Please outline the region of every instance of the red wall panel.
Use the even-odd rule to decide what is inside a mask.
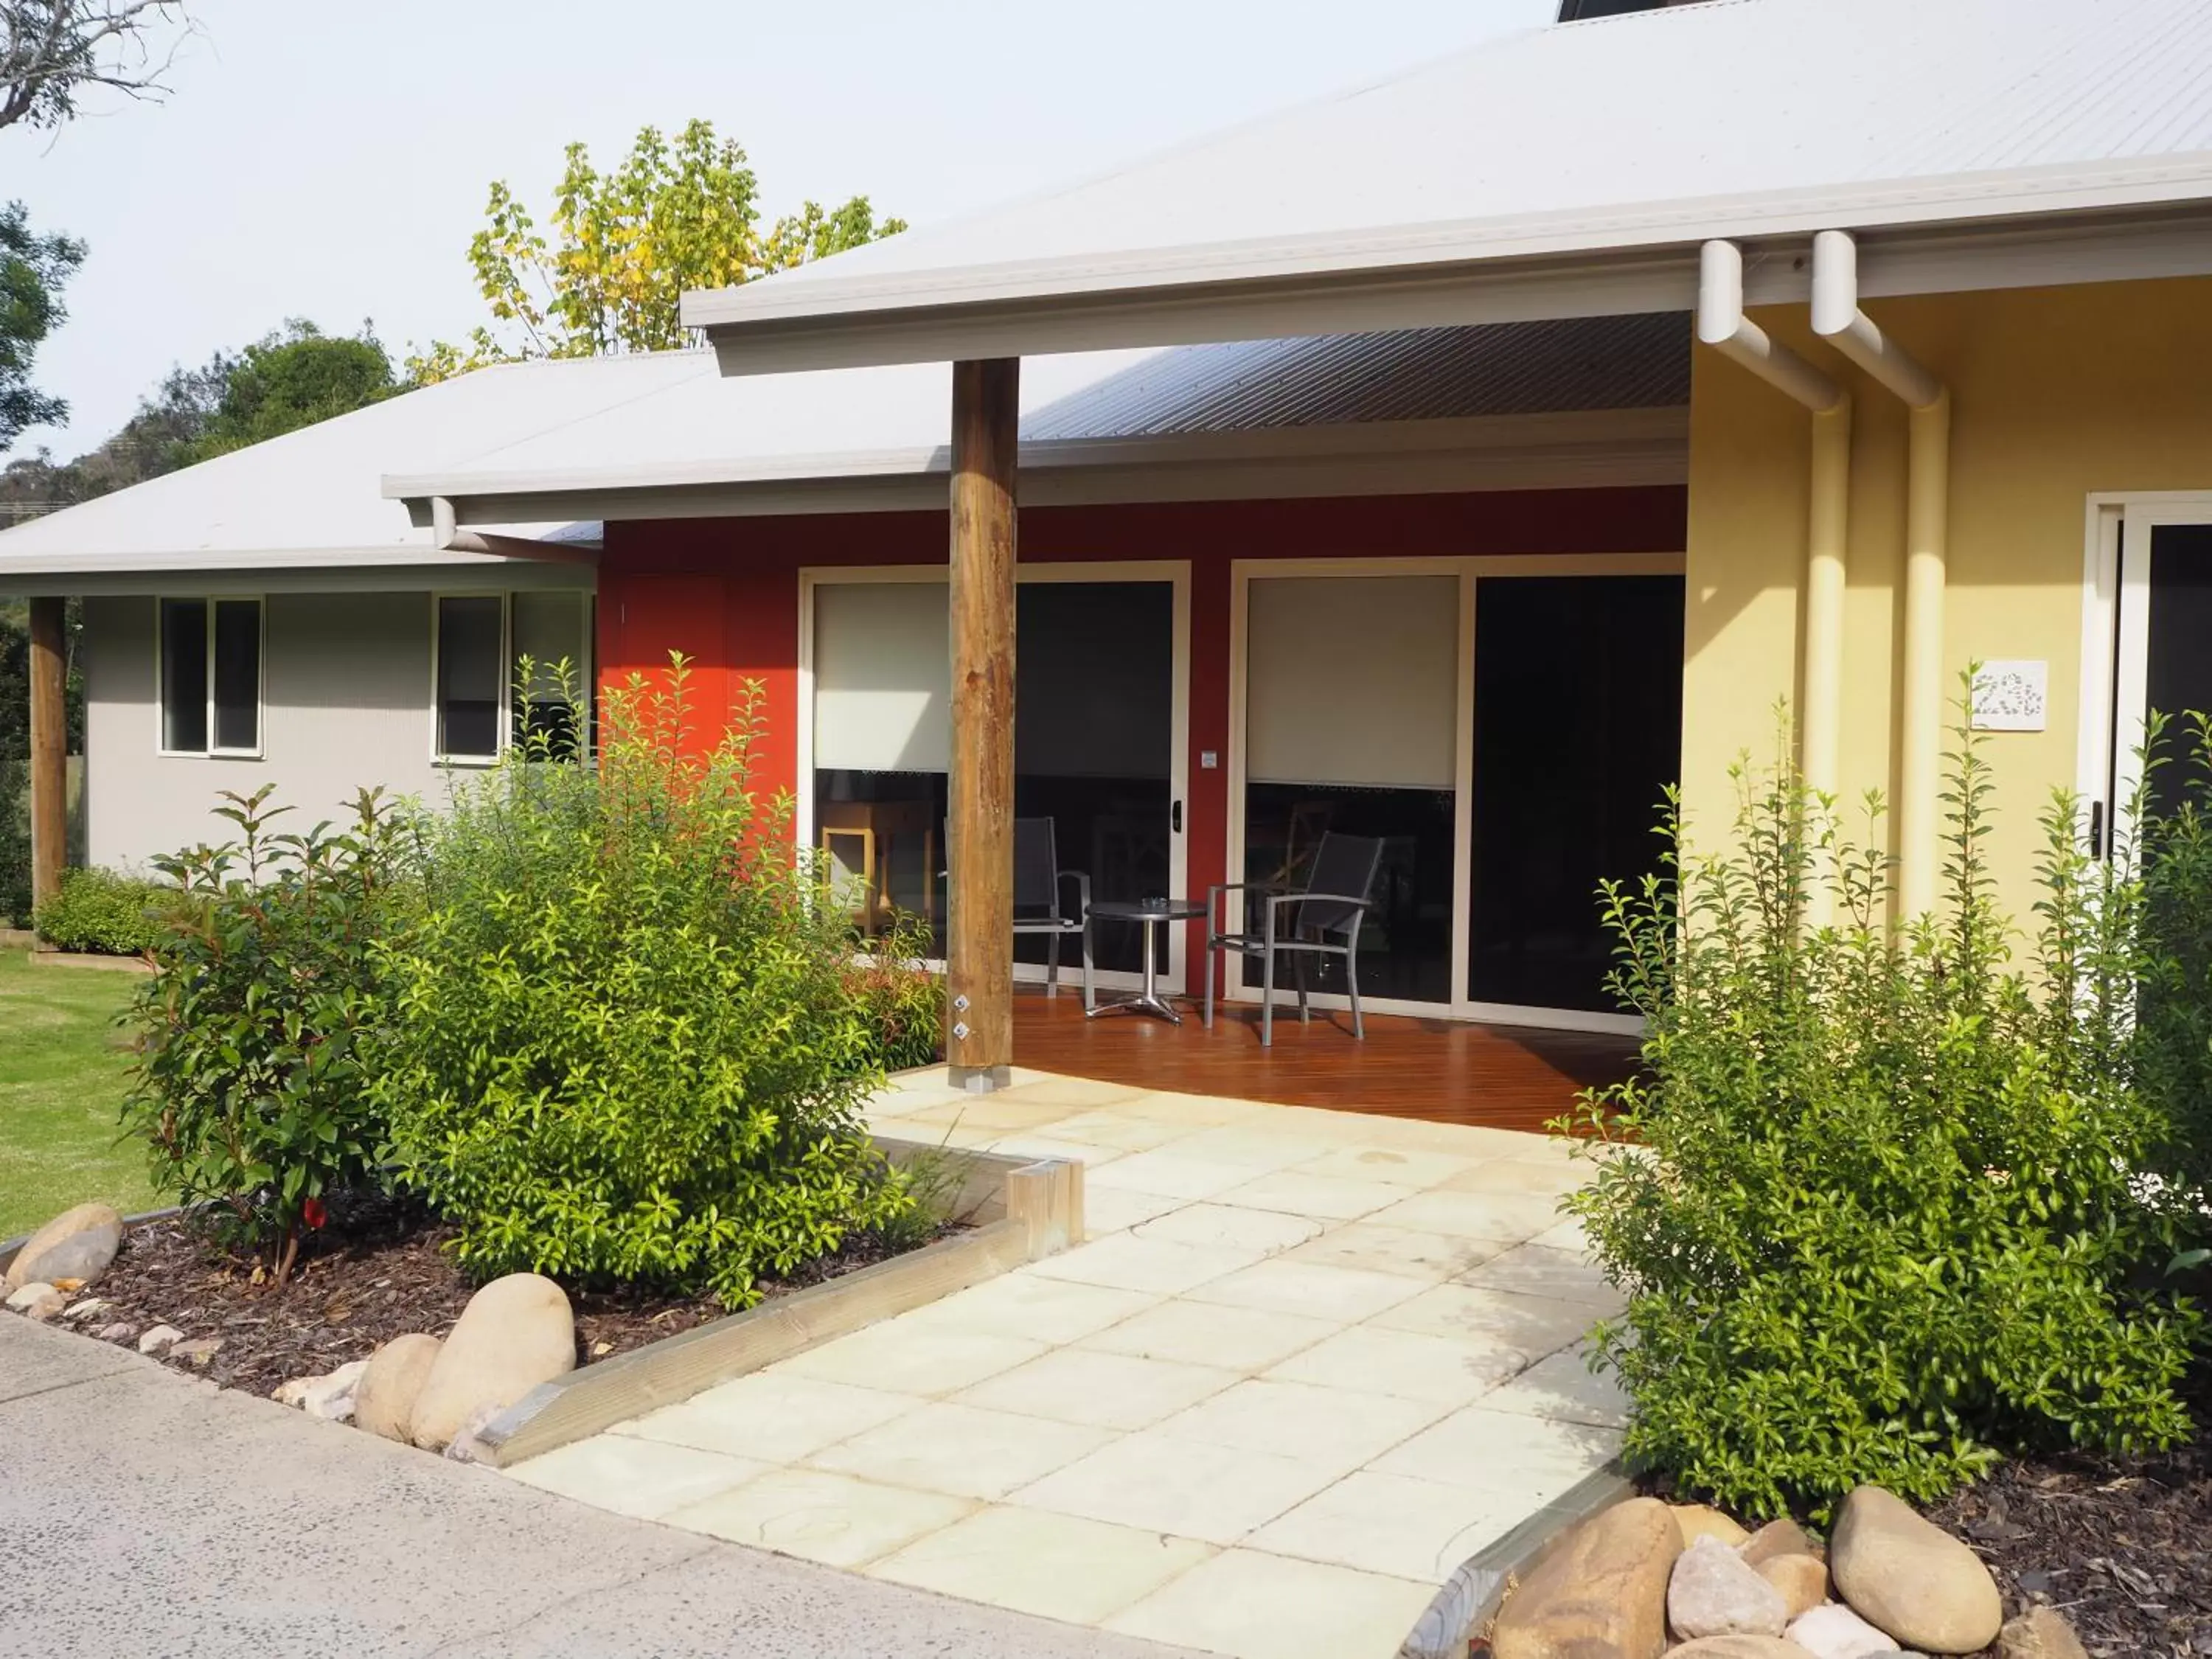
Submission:
[[[1674,486],[1583,490],[1028,508],[1019,515],[1020,558],[1031,562],[1112,560],[1187,560],[1191,564],[1189,775],[1186,801],[1188,878],[1193,896],[1225,878],[1231,562],[1238,558],[1681,551],[1686,541],[1686,491]],[[770,788],[796,787],[799,571],[814,566],[945,562],[950,531],[942,511],[787,517],[609,523],[600,575],[601,659],[606,682],[664,672],[672,647],[693,659],[694,742],[708,741],[751,680],[764,690],[760,778]],[[1209,772],[1199,762],[1208,749],[1221,761]],[[1192,939],[1192,985],[1197,984],[1198,940]]]

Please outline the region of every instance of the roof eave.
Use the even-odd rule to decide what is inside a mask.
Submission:
[[[1698,246],[1714,236],[1746,241],[1771,257],[1754,261],[1746,297],[1754,305],[1804,299],[1800,242],[1820,228],[1851,228],[1861,235],[1863,291],[1874,296],[2212,273],[2212,155],[2024,171],[1844,190],[1668,204],[1484,222],[1139,252],[1121,258],[1028,262],[893,276],[767,283],[684,295],[684,320],[707,331],[725,375],[1411,327],[1522,321],[1692,307]]]

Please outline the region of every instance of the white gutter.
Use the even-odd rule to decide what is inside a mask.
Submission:
[[[1829,229],[1814,236],[1811,317],[1814,331],[1908,405],[1909,463],[1898,816],[1900,915],[1906,919],[1931,911],[1936,898],[1944,708],[1943,641],[1947,547],[1950,398],[1944,384],[1887,337],[1860,307],[1856,242],[1848,233]]]
[[[459,528],[456,508],[450,496],[438,495],[431,498],[433,542],[437,550],[465,552],[553,563],[594,566],[599,562],[596,550],[585,547],[543,542],[529,538],[487,533]]]
[[[1739,246],[1715,240],[1701,248],[1697,321],[1698,338],[1807,407],[1812,413],[1802,650],[1802,684],[1799,702],[1800,769],[1804,783],[1818,795],[1832,801],[1838,792],[1844,669],[1845,566],[1852,408],[1850,395],[1833,379],[1771,337],[1743,314],[1743,258]],[[1823,886],[1807,896],[1806,920],[1815,927],[1832,920],[1831,897]]]

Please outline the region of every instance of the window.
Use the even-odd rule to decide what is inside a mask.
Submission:
[[[435,756],[440,760],[485,764],[496,760],[507,743],[542,736],[556,757],[572,757],[589,739],[592,686],[591,595],[570,592],[440,596],[435,601]],[[532,663],[530,683],[521,685],[520,665],[526,657]]]
[[[257,599],[171,599],[160,601],[158,655],[161,750],[172,754],[256,757],[260,751],[263,638],[262,602]]]

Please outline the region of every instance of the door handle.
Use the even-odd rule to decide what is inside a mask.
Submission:
[[[1170,828],[1172,833],[1182,833],[1183,827],[1183,804],[1179,799],[1171,802],[1170,815]]]

